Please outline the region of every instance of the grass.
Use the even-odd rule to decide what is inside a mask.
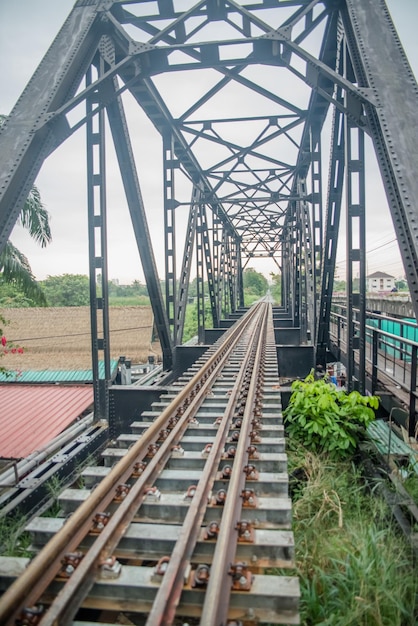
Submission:
[[[34,554],[30,550],[31,538],[30,533],[22,530],[26,522],[24,517],[11,516],[0,518],[0,555],[3,556],[30,557]]]
[[[151,305],[149,297],[145,296],[128,296],[124,297],[118,296],[109,296],[109,306],[120,306],[124,307],[129,306],[149,306]]]
[[[292,491],[297,575],[301,583],[301,623],[305,626],[415,626],[418,618],[415,603],[418,590],[418,578],[413,566],[412,552],[392,522],[386,504],[381,500],[365,493],[359,470],[350,462],[334,462],[324,455],[315,455],[292,443],[289,452],[289,473],[300,478],[291,485]]]

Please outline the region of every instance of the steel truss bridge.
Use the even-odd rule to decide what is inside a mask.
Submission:
[[[418,316],[418,168],[417,85],[384,0],[78,0],[0,132],[0,251],[5,244],[43,162],[81,127],[85,127],[92,343],[96,416],[108,416],[110,376],[108,301],[106,134],[111,135],[150,298],[166,370],[175,369],[180,359],[190,278],[197,276],[199,337],[203,341],[205,328],[221,328],[223,319],[234,316],[243,306],[243,272],[253,258],[270,258],[282,279],[282,308],[293,329],[298,329],[296,344],[312,346],[312,363],[326,361],[331,323],[331,303],[341,216],[345,215],[347,278],[346,362],[349,384],[366,389],[366,264],[365,139],[373,145],[402,257],[414,309]],[[164,232],[165,294],[161,287],[140,181],[141,171],[136,164],[135,151],[148,149],[135,122],[135,110],[152,123],[161,138],[161,183],[164,195],[160,214]],[[106,362],[104,377],[99,378],[99,360]],[[188,211],[186,221],[178,217]]]

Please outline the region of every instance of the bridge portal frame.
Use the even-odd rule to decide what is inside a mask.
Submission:
[[[211,170],[202,168],[185,138],[184,127],[173,117],[150,77],[174,69],[167,60],[175,48],[186,55],[182,68],[215,67],[223,76],[215,91],[233,80],[248,84],[240,69],[255,63],[283,66],[313,89],[307,112],[260,86],[257,91],[304,120],[297,160],[292,171],[286,172],[287,163],[276,161],[276,175],[283,176],[281,190],[272,194],[274,201],[280,202],[285,188],[290,189],[284,222],[273,231],[284,252],[277,266],[282,267],[287,303],[297,324],[312,316],[306,290],[312,291],[302,276],[311,276],[303,266],[301,245],[314,235],[313,256],[318,252],[320,220],[317,209],[318,178],[310,200],[310,211],[304,210],[303,219],[295,219],[295,209],[303,200],[298,189],[299,181],[305,181],[313,162],[318,162],[321,131],[330,105],[373,140],[416,313],[418,317],[418,251],[417,210],[411,199],[418,197],[418,139],[415,118],[418,101],[418,88],[384,1],[341,0],[335,4],[319,0],[294,0],[295,12],[277,29],[268,24],[253,9],[280,8],[279,0],[254,7],[250,2],[238,6],[231,0],[199,2],[184,12],[176,12],[173,2],[158,3],[158,20],[173,20],[160,30],[151,24],[153,16],[133,18],[121,0],[78,1],[0,132],[3,150],[0,156],[0,251],[4,246],[44,159],[91,117],[107,111],[135,234],[154,311],[166,370],[172,366],[173,342],[180,341],[184,303],[179,310],[175,265],[175,241],[167,231],[174,227],[175,198],[166,179],[166,248],[170,255],[170,264],[165,268],[170,280],[164,306],[121,97],[127,89],[169,144],[166,172],[177,162],[202,195],[203,206],[214,206],[223,229],[224,293],[228,293],[231,312],[242,299],[242,254],[249,251],[246,232],[255,238],[256,222],[248,219],[244,229],[235,225],[217,191],[222,179],[233,170],[219,171],[215,190]],[[231,13],[241,20],[240,33],[252,49],[249,55],[222,56],[223,50],[238,43],[234,39],[190,43],[187,22],[197,17],[216,22],[229,19]],[[324,319],[312,321],[318,329],[318,345],[323,351],[330,313],[325,291],[331,287],[335,264],[334,248],[323,263],[320,310]],[[209,275],[211,308],[215,321],[221,309],[212,266],[212,253],[208,227],[200,224],[203,254]],[[331,211],[339,202],[342,145],[338,135],[333,134],[337,145],[332,158],[337,184],[326,204]],[[317,59],[300,45],[320,24],[324,24],[322,46]],[[135,42],[122,27],[128,22],[137,23],[152,36],[149,43]],[[77,123],[70,125],[68,114],[90,98],[94,105]],[[341,71],[338,61],[338,45],[342,32],[348,47],[348,69]],[[103,69],[95,81],[80,87],[92,64],[97,66],[99,53]],[[238,161],[245,159],[245,150],[252,154],[263,144],[260,138],[252,146],[236,152]],[[334,247],[335,233],[325,232],[325,241]],[[92,321],[93,345],[102,345]],[[181,282],[182,296],[189,276],[186,270]],[[190,109],[196,109],[210,97],[208,93]],[[288,133],[293,122],[273,134]],[[328,219],[327,228],[333,229],[338,219]],[[349,243],[347,257],[355,255],[355,248]],[[92,293],[92,312],[99,299]],[[260,189],[270,179],[260,177]],[[228,149],[235,153],[236,147],[227,142]],[[252,191],[244,200],[251,205]],[[287,236],[297,247],[283,241]],[[312,262],[314,284],[316,259]],[[292,35],[295,27],[300,26],[298,35]],[[93,251],[89,263],[96,263]]]

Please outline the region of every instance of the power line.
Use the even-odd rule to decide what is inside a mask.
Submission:
[[[41,340],[47,339],[70,338],[78,337],[83,336],[90,336],[90,332],[85,332],[81,333],[74,333],[62,335],[46,336],[40,336],[28,338],[24,338],[12,339],[9,341],[14,342],[23,342]],[[110,330],[109,333],[115,333],[135,330],[148,328],[152,328],[153,324],[148,324],[150,325],[134,327]]]

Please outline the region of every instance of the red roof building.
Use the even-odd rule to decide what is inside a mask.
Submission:
[[[0,390],[0,458],[7,459],[21,459],[35,451],[39,450],[64,430],[93,405],[93,389],[91,385],[26,385],[2,384]]]

